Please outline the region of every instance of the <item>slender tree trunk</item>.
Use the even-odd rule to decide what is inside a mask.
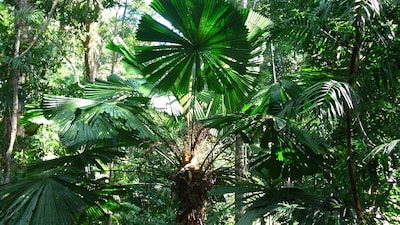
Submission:
[[[114,176],[114,160],[112,160],[110,164],[109,177],[109,183],[112,183]],[[110,225],[113,225],[113,212],[111,210],[107,213],[109,213],[108,223],[106,224]]]
[[[245,150],[243,141],[239,136],[234,145],[235,157],[235,164],[236,174],[235,172],[236,180],[238,181],[242,180],[246,175],[247,171],[246,158],[247,160],[247,153]],[[236,194],[235,192],[235,209],[236,207],[235,220],[237,222],[244,215],[245,211],[243,205],[244,194]],[[240,0],[239,5],[240,3],[240,7],[245,8],[249,7],[248,6],[248,1],[246,0]]]
[[[18,133],[18,123],[20,99],[19,98],[19,86],[20,82],[21,74],[18,61],[35,46],[41,36],[46,28],[55,10],[58,0],[54,0],[50,11],[45,22],[41,27],[26,50],[20,53],[21,39],[23,27],[23,23],[21,18],[17,18],[15,22],[15,40],[13,57],[14,63],[11,63],[12,68],[12,72],[10,80],[12,87],[12,105],[10,111],[10,115],[9,122],[6,129],[6,136],[9,140],[8,147],[6,153],[6,167],[5,174],[6,172],[4,183],[9,183],[11,179],[12,161],[12,156],[15,143]],[[23,10],[26,6],[25,0],[20,0],[17,4],[15,15],[18,11]]]
[[[346,110],[346,135],[347,155],[347,159],[346,159],[348,170],[350,185],[350,189],[354,204],[354,208],[356,212],[358,220],[361,222],[363,221],[363,212],[358,194],[357,187],[357,182],[356,175],[354,167],[353,150],[352,135],[353,137],[352,122],[352,110],[347,107]],[[348,79],[348,84],[353,85],[356,74],[357,76],[357,71],[360,52],[362,41],[360,27],[361,19],[359,15],[360,13],[359,8],[355,11],[358,15],[356,18],[355,31],[355,38],[351,55],[349,68]]]
[[[363,220],[363,213],[360,202],[357,189],[357,181],[355,172],[354,167],[353,151],[352,134],[352,113],[351,109],[347,109],[346,112],[346,133],[347,155],[347,161],[346,159],[347,164],[349,177],[351,193],[353,198],[354,206],[357,216],[358,220],[361,221]]]
[[[236,180],[241,180],[245,178],[247,174],[247,152],[242,139],[240,138],[236,141],[234,146],[235,150],[235,162],[236,176]],[[237,222],[244,215],[245,211],[243,205],[244,194],[235,194],[235,205],[236,209],[235,220]]]
[[[87,0],[86,2],[85,11],[85,20],[84,24],[85,28],[85,38],[83,42],[84,52],[85,73],[86,82],[87,81],[92,82],[94,81],[94,77],[92,72],[91,63],[91,54],[90,56],[91,48],[90,44],[91,42],[91,21],[89,17],[89,7],[91,3],[91,0]]]
[[[271,42],[270,46],[271,54],[271,60],[272,66],[273,82],[276,83],[277,81],[276,67],[275,62],[275,48],[272,41]]]
[[[90,33],[90,23],[86,23],[85,25],[86,35],[85,39],[83,43],[84,49],[84,55],[85,71],[85,75],[86,81],[92,82],[94,81],[94,77],[91,68],[91,64],[90,49],[90,45],[91,37],[89,31]]]
[[[11,77],[12,91],[12,106],[10,110],[11,111],[9,127],[7,130],[7,137],[9,138],[9,142],[8,147],[6,153],[6,162],[5,179],[4,183],[9,183],[11,179],[12,157],[13,150],[18,130],[18,120],[19,98],[19,89],[20,71],[18,63],[14,63]],[[22,20],[17,17],[15,24],[15,37],[14,52],[13,56],[16,61],[20,55],[20,49],[22,29]],[[19,9],[17,7],[15,13],[16,15],[18,10],[24,10],[25,5],[24,0],[19,1]]]
[[[124,35],[125,23],[126,16],[128,4],[128,0],[125,0],[124,7],[121,24],[120,35],[122,39],[124,39]],[[117,55],[114,51],[112,54],[112,61],[111,70],[111,74],[114,74],[115,66],[117,59]],[[117,36],[118,36],[118,21],[119,7],[116,14],[116,19],[114,27],[114,37]]]

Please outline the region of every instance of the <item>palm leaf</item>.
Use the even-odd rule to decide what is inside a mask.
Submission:
[[[250,10],[247,16],[245,24],[248,30],[248,35],[247,37],[249,41],[254,46],[254,42],[259,40],[259,38],[266,34],[266,28],[272,24],[272,23],[269,19],[262,15],[258,13]]]
[[[236,224],[244,225],[251,224],[258,219],[262,219],[269,216],[275,221],[286,223],[298,222],[301,224],[322,224],[326,221],[330,222],[337,221],[340,212],[341,204],[332,198],[326,197],[303,191],[299,188],[291,187],[278,187],[268,182],[262,182],[270,179],[268,175],[261,172],[253,171],[253,181],[235,183],[235,186],[222,186],[211,190],[210,195],[215,196],[231,193],[242,194],[246,196],[247,201],[243,202],[239,202],[236,204],[244,204],[245,209],[245,213]]]
[[[229,4],[221,0],[214,1],[196,0],[181,0],[163,1],[157,0],[152,2],[151,6],[165,21],[169,21],[168,25],[164,22],[160,22],[148,15],[143,16],[137,32],[137,40],[152,42],[151,45],[137,47],[135,50],[137,54],[137,61],[145,65],[143,72],[149,82],[154,84],[154,88],[165,90],[172,90],[176,96],[184,96],[191,92],[198,92],[206,88],[217,93],[226,95],[227,106],[234,107],[237,102],[247,96],[251,90],[254,78],[246,75],[246,69],[250,56],[251,49],[247,39],[247,30],[244,24],[246,16]]]
[[[377,146],[366,156],[364,160],[370,160],[374,158],[378,155],[383,155],[381,154],[388,155],[389,155],[396,152],[396,149],[398,152],[398,148],[400,141],[400,139],[397,139]]]
[[[248,143],[259,142],[261,148],[266,150],[261,152],[250,162],[250,167],[260,169],[265,168],[269,174],[271,178],[280,178],[284,177],[294,179],[299,178],[307,174],[314,174],[322,170],[324,166],[323,164],[330,156],[329,147],[323,139],[311,134],[305,130],[293,126],[290,121],[276,116],[265,114],[256,114],[251,116],[244,114],[237,114],[233,115],[218,116],[202,121],[209,127],[220,129],[226,129],[226,135],[240,135]]]
[[[38,224],[59,225],[66,225],[71,224],[75,221],[76,217],[82,213],[86,207],[95,203],[96,195],[85,187],[73,183],[76,177],[65,174],[59,173],[57,175],[47,172],[10,184],[0,186],[0,213],[1,223],[11,223],[17,225],[34,225]]]
[[[254,57],[250,59],[251,66],[259,66],[264,61],[262,56],[265,50],[265,44],[267,37],[267,27],[273,23],[269,19],[262,15],[258,13],[253,11],[249,11],[245,24],[248,30],[247,38],[251,46],[252,50],[251,55]]]
[[[302,88],[292,81],[284,79],[281,80],[272,84],[267,85],[263,88],[253,97],[251,101],[243,110],[251,110],[251,114],[264,113],[275,115],[284,115],[282,111],[288,104],[296,99],[300,96],[302,92]]]
[[[116,157],[120,157],[126,154],[120,150],[105,148],[95,148],[93,149],[87,149],[81,153],[46,161],[39,161],[28,164],[26,173],[23,179],[7,185],[0,186],[0,223],[5,222],[13,224],[46,224],[53,225],[78,223],[79,217],[84,216],[93,219],[102,219],[106,214],[103,208],[108,206],[114,204],[110,196],[123,192],[119,186],[105,188],[103,179],[93,180],[88,179],[88,174],[85,172],[88,166],[94,166],[103,171],[103,165],[109,163]]]
[[[124,56],[122,60],[122,61],[124,65],[127,70],[133,71],[139,74],[143,67],[143,66],[138,63],[137,64],[136,58],[134,54],[127,46],[123,40],[119,38],[116,38],[116,39],[112,41],[107,44],[106,48],[110,50],[118,53]]]
[[[288,38],[287,40],[292,42],[293,46],[297,47],[301,47],[303,49],[307,49],[312,42],[315,37],[315,33],[314,31],[319,29],[315,28],[316,24],[312,23],[308,18],[303,15],[297,15],[293,17],[283,21],[283,22],[275,24],[270,27],[270,33],[269,40],[279,40],[279,38]]]
[[[346,108],[350,109],[354,109],[358,101],[358,97],[356,93],[353,89],[348,83],[331,80],[329,81],[321,82],[317,83],[310,87],[305,90],[302,95],[297,101],[296,105],[298,114],[305,114],[315,110],[325,110],[327,113],[323,113],[317,112],[321,115],[325,114],[331,119],[344,115]]]
[[[96,84],[90,84],[86,87],[84,95],[87,99],[72,98],[66,97],[45,95],[43,103],[45,117],[58,122],[61,139],[66,146],[79,145],[93,143],[100,140],[108,140],[114,143],[120,134],[126,134],[129,132],[134,141],[137,137],[147,138],[151,136],[150,132],[145,124],[143,116],[145,107],[150,99],[139,95],[137,91],[138,83],[131,79],[125,80],[115,75],[111,75],[106,82],[98,80]]]
[[[86,149],[82,152],[77,154],[59,157],[59,158],[43,161],[38,161],[27,164],[27,173],[33,175],[44,171],[53,169],[58,168],[64,168],[71,167],[79,169],[83,171],[88,166],[94,166],[100,170],[104,170],[103,166],[111,162],[115,158],[124,156],[125,154],[123,151],[116,148],[100,147],[102,148],[96,148]]]

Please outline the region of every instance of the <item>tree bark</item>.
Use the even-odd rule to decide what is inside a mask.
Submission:
[[[4,183],[9,183],[11,179],[12,161],[12,156],[15,143],[18,133],[18,117],[20,101],[19,96],[19,87],[21,75],[21,72],[19,68],[19,63],[15,62],[16,63],[11,63],[12,68],[12,72],[10,80],[12,87],[12,106],[10,110],[10,116],[8,126],[10,126],[6,128],[6,136],[9,140],[8,147],[6,153],[6,163],[5,178]],[[21,48],[21,39],[23,27],[23,19],[17,18],[15,22],[15,40],[14,47],[13,60],[18,61],[32,49],[36,44],[49,24],[51,18],[55,11],[56,5],[58,4],[58,0],[54,0],[45,22],[41,27],[25,51],[20,54]],[[20,7],[16,7],[15,15],[17,14],[17,10],[23,10],[26,6],[25,0],[21,0],[16,4]]]
[[[84,42],[83,40],[84,54],[85,71],[85,75],[86,81],[93,82],[94,80],[94,75],[92,71],[91,62],[92,61],[90,51],[91,53],[90,41],[91,43],[90,26],[91,26],[90,22],[86,22],[85,24],[85,28],[86,36]]]
[[[12,105],[10,110],[11,114],[9,120],[9,124],[10,128],[6,129],[7,134],[6,134],[9,139],[9,142],[5,158],[6,162],[5,177],[4,183],[9,183],[11,179],[12,161],[12,155],[18,131],[18,122],[19,100],[19,89],[20,71],[18,63],[13,63],[12,66],[13,68],[10,82],[12,85]],[[19,18],[17,18],[15,24],[15,34],[14,55],[13,53],[14,60],[18,60],[20,53],[20,49],[22,29],[22,20]],[[19,8],[14,9],[16,15],[18,10],[23,10],[25,6],[25,0],[20,0],[19,4]]]
[[[178,224],[183,225],[205,225],[205,205],[207,200],[207,196],[208,192],[211,188],[212,184],[207,177],[207,174],[200,169],[188,168],[183,168],[175,174],[173,180],[174,186],[173,190],[178,199],[179,203],[179,207],[176,218]]]
[[[83,41],[84,52],[85,74],[86,81],[90,82],[94,82],[97,76],[97,71],[99,66],[97,60],[98,55],[93,47],[92,32],[92,20],[90,17],[90,5],[93,4],[91,0],[87,0],[86,2],[85,11],[85,19],[84,23],[85,31],[85,38]],[[101,6],[97,6],[95,7],[99,7]]]
[[[352,122],[352,110],[347,106],[345,115],[346,117],[346,135],[347,155],[346,159],[349,177],[350,187],[350,192],[353,198],[354,208],[356,212],[358,221],[363,222],[363,212],[358,194],[357,187],[357,182],[355,168],[354,170],[353,148],[352,135],[353,137]],[[360,52],[362,43],[361,32],[361,22],[360,13],[359,9],[361,6],[356,8],[356,24],[354,25],[355,29],[355,38],[351,55],[348,74],[348,84],[353,85],[356,74],[357,76],[357,71]]]

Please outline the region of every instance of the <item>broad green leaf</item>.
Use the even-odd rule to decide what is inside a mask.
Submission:
[[[191,92],[195,93],[206,89],[215,93],[224,95],[224,103],[226,107],[232,109],[251,92],[254,78],[246,74],[248,62],[250,58],[251,50],[247,37],[247,30],[244,24],[248,12],[243,13],[238,11],[231,5],[221,0],[212,1],[200,0],[178,0],[166,1],[156,0],[151,3],[151,7],[155,10],[162,19],[158,20],[157,17],[143,16],[137,34],[137,39],[142,41],[151,42],[150,45],[135,47],[138,62],[144,65],[143,74],[154,87],[165,91],[172,90],[176,96],[184,96]],[[263,27],[264,23],[256,21],[262,19],[255,17],[255,27]]]

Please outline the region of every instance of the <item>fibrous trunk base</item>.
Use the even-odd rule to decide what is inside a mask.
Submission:
[[[207,199],[207,194],[211,187],[214,182],[209,176],[200,169],[192,170],[182,169],[175,175],[173,179],[174,185],[174,192],[179,201],[179,209],[176,217],[178,224],[187,225],[201,225],[205,224],[205,206]]]

